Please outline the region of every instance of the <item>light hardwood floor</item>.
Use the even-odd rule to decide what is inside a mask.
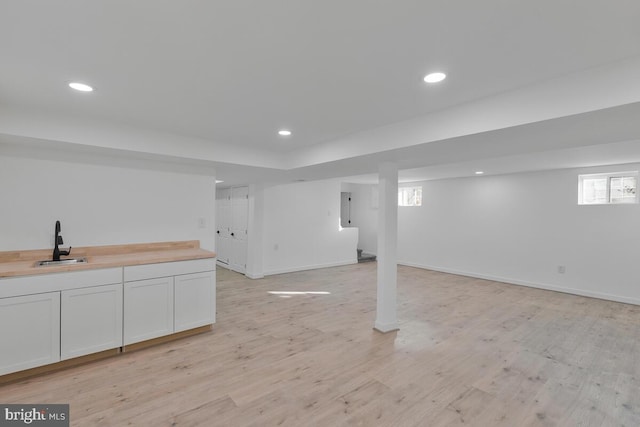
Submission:
[[[372,330],[375,315],[376,263],[363,264],[281,275],[255,281],[221,268],[218,272],[218,321],[212,332],[21,382],[0,387],[0,403],[70,403],[72,425],[83,426],[445,426],[640,426],[640,307],[405,267],[398,268],[399,331],[383,335]]]

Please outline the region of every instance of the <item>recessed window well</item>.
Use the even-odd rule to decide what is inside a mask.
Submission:
[[[443,81],[446,77],[446,74],[441,72],[435,72],[429,74],[424,77],[424,81],[428,83],[435,83]]]
[[[281,136],[289,136],[293,133],[289,130],[288,130],[282,129],[284,130],[281,130],[277,133]]]
[[[84,92],[92,92],[94,89],[90,86],[82,83],[76,82],[71,82],[70,84],[69,82],[69,87],[76,90]]]

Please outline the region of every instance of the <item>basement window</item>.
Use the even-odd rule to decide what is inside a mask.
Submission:
[[[422,189],[421,185],[416,187],[405,187],[399,188],[398,193],[398,206],[422,206]]]
[[[579,175],[579,181],[578,204],[583,205],[613,204],[629,204],[638,203],[638,194],[637,189],[638,171],[627,172],[607,173],[599,174]]]

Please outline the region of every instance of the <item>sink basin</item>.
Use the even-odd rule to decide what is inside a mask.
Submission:
[[[83,257],[84,258],[78,258],[62,259],[58,261],[48,260],[40,261],[35,265],[40,266],[45,266],[66,265],[83,263],[87,263],[87,259]]]

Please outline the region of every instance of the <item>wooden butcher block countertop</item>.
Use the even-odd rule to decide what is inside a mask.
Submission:
[[[51,260],[53,249],[0,252],[0,278],[85,270],[159,263],[199,259],[216,258],[216,253],[199,248],[199,241],[181,241],[179,242],[169,242],[104,246],[85,247],[73,248],[69,256],[62,256],[61,259],[87,257],[86,263],[51,266],[36,266],[38,261]]]

